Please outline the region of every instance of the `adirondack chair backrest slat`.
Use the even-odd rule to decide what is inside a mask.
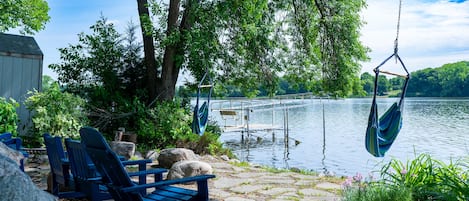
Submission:
[[[69,139],[65,139],[65,144],[70,163],[72,173],[74,177],[82,180],[86,180],[89,178],[97,177],[98,176],[95,168],[93,163],[86,152],[85,148],[84,147],[79,141]]]
[[[125,201],[129,200],[136,201],[144,200],[139,193],[123,193],[115,189],[120,188],[134,186],[134,185],[121,162],[119,158],[111,149],[105,140],[99,132],[92,128],[84,127],[80,131],[82,142],[85,146],[88,153],[91,159],[94,163],[97,169],[101,174],[102,177],[110,182],[113,186],[108,186],[108,189],[115,199]]]
[[[65,156],[65,154],[60,137],[53,137],[46,133],[46,134],[43,135],[47,153],[52,172],[56,178],[57,182],[61,184],[68,185],[69,179],[70,179],[70,175],[67,168],[65,170],[63,164],[65,163],[63,162],[68,160]]]

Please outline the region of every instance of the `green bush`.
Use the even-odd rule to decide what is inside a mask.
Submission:
[[[392,200],[412,200],[419,201],[428,200],[461,201],[469,200],[469,163],[468,159],[458,160],[455,162],[451,161],[447,164],[441,161],[432,158],[427,154],[421,154],[414,159],[408,161],[405,164],[399,160],[393,159],[381,168],[381,176],[380,180],[373,182],[362,182],[361,176],[349,177],[344,183],[343,200],[347,201]]]
[[[219,137],[221,134],[221,129],[214,123],[216,122],[209,121],[206,130],[202,136],[192,133],[191,125],[192,121],[192,112],[190,108],[182,106],[180,100],[175,101],[161,102],[155,108],[143,111],[141,110],[136,114],[140,117],[137,124],[138,126],[137,132],[138,136],[139,149],[160,149],[172,147],[181,147],[190,149],[199,154],[223,155],[227,155],[230,157],[234,157],[230,150],[223,147],[223,144],[219,141]]]
[[[190,111],[180,106],[180,101],[168,101],[166,102],[161,102],[151,109],[146,110],[139,119],[137,123],[138,144],[143,144],[148,148],[158,148],[175,147],[178,141],[191,141],[196,139],[197,135],[193,134],[189,123],[192,121]]]
[[[31,138],[31,143],[37,143],[42,144],[42,134],[47,132],[54,136],[59,136],[65,138],[79,138],[79,129],[87,123],[87,119],[84,110],[85,101],[79,97],[65,92],[61,92],[58,85],[55,84],[47,90],[43,92],[34,91],[29,93],[30,95],[25,102],[28,109],[34,111],[32,119],[33,124]]]
[[[19,105],[15,100],[11,98],[8,100],[3,97],[0,97],[0,134],[5,132],[9,132],[16,136],[17,134],[17,128],[18,116],[15,109],[19,107]]]
[[[393,159],[381,170],[382,177],[385,182],[391,185],[400,185],[412,190],[414,200],[469,200],[469,175],[467,161],[460,160],[456,162],[450,161],[448,165],[439,160],[433,159],[427,154],[421,154],[413,160],[409,161],[404,165],[401,161]]]

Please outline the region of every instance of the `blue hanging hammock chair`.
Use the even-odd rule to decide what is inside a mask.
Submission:
[[[194,108],[192,127],[192,129],[193,133],[201,135],[205,132],[206,126],[208,122],[210,98],[212,93],[213,85],[212,81],[208,74],[208,69],[199,83],[197,93],[196,104]],[[209,88],[207,99],[200,106],[200,102],[201,90],[202,88]],[[205,85],[203,84],[205,80],[208,77],[209,84]]]
[[[383,157],[384,155],[390,148],[397,136],[402,126],[402,114],[404,102],[404,98],[406,93],[408,82],[410,77],[408,72],[405,66],[395,50],[395,53],[382,62],[379,66],[374,69],[375,74],[374,87],[374,91],[372,103],[366,132],[366,136],[365,141],[367,151],[371,154],[376,157]],[[378,116],[378,108],[376,99],[378,86],[378,81],[379,73],[389,74],[405,78],[405,80],[401,94],[399,102],[395,102],[379,119]],[[401,75],[385,71],[383,71],[378,69],[393,57],[396,57],[396,60],[398,60],[407,74],[405,75]]]

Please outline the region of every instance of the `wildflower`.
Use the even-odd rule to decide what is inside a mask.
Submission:
[[[364,178],[363,177],[360,173],[358,173],[352,178],[357,182],[362,182],[360,181]]]
[[[342,184],[342,187],[345,188],[351,187],[354,179],[350,176],[348,177],[347,178]]]
[[[404,175],[407,174],[408,171],[404,168],[403,168],[400,173],[402,174],[400,175]]]

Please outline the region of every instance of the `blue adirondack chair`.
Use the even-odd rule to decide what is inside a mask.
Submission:
[[[113,152],[101,134],[95,129],[88,127],[80,128],[80,133],[82,141],[90,157],[96,166],[97,169],[103,177],[103,181],[105,181],[112,196],[117,201],[139,201],[162,200],[208,200],[209,196],[208,189],[208,179],[216,177],[214,175],[204,175],[180,179],[159,181],[152,183],[141,185],[136,184],[131,181],[129,175],[125,170],[123,164],[119,159],[115,152]],[[197,182],[197,190],[194,190],[173,186],[175,184],[181,184],[188,183],[191,182]],[[149,188],[154,188],[155,190],[149,194],[143,193]]]
[[[76,191],[80,191],[85,193],[87,198],[93,201],[99,201],[108,199],[112,198],[107,189],[103,184],[102,178],[100,174],[96,171],[96,168],[85,149],[85,147],[78,141],[69,139],[65,139],[65,144],[70,163],[71,170],[75,183]],[[168,170],[159,168],[151,170],[146,170],[146,164],[153,162],[149,160],[134,160],[122,161],[124,166],[131,165],[138,165],[140,171],[136,172],[128,172],[129,176],[139,176],[139,181],[138,179],[139,184],[146,184],[146,174],[149,174],[153,173],[156,180],[162,180],[162,174]],[[141,174],[143,171],[145,174]]]
[[[60,198],[82,198],[87,196],[84,192],[75,191],[73,179],[70,170],[70,163],[68,159],[67,155],[64,151],[62,143],[60,137],[53,137],[47,133],[43,135],[43,136],[46,147],[46,151],[48,156],[52,177],[52,186],[51,193],[55,195]],[[60,191],[61,188],[65,188],[69,191]]]
[[[12,134],[10,133],[2,133],[4,134],[0,134],[0,142],[4,143],[4,144],[13,149],[18,151],[23,154],[24,158],[20,160],[20,168],[24,173],[24,160],[30,155],[25,151],[24,151],[22,146],[22,142],[21,138],[17,137],[13,138]]]

